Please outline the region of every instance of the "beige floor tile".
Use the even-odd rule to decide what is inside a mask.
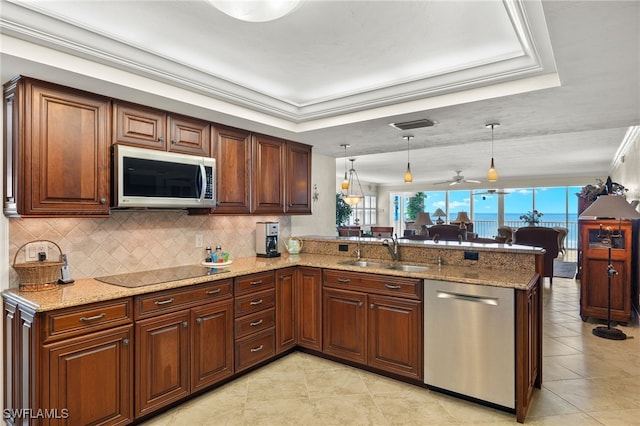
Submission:
[[[551,382],[544,384],[545,387],[571,404],[585,412],[592,411],[606,411],[636,408],[640,407],[640,401],[637,394],[630,394],[625,391],[629,386],[629,382],[623,381],[617,378],[613,379],[610,378],[606,379],[579,379]],[[638,379],[633,377],[631,380]]]
[[[602,426],[602,423],[585,413],[578,413],[572,414],[551,416],[531,419],[527,418],[525,425],[534,426]]]
[[[324,370],[307,370],[305,373],[306,382],[309,398],[314,399],[343,395],[368,394],[368,390],[358,372],[341,369],[334,369],[330,370],[326,369]]]
[[[258,401],[248,404],[246,409],[240,416],[244,425],[261,426],[279,426],[290,425],[294,426],[309,425],[316,425],[315,409],[314,405],[310,401],[302,399],[297,400],[277,399],[273,399],[268,401]]]
[[[545,356],[543,359],[543,369],[544,383],[560,380],[565,380],[583,378],[579,374],[563,366],[558,363],[559,356]]]
[[[346,395],[334,397],[317,399],[312,401],[314,408],[314,417],[315,421],[312,425],[338,426],[377,425],[381,426],[390,425],[384,416],[369,394],[363,394],[361,395]]]
[[[395,393],[404,392],[415,388],[419,391],[427,391],[427,389],[423,389],[417,386],[409,384],[367,371],[360,370],[359,374],[361,377],[369,392],[374,395],[381,394]]]
[[[628,409],[624,410],[607,411],[597,412],[590,412],[589,414],[604,425],[609,426],[636,426],[640,425],[640,409]]]
[[[258,401],[271,401],[281,399],[299,399],[308,398],[308,394],[305,379],[304,372],[295,370],[291,371],[270,370],[260,371],[258,370],[256,375],[248,378],[247,391],[247,403],[249,404]]]
[[[580,351],[572,347],[566,345],[562,343],[555,338],[545,337],[543,340],[543,356],[567,355],[578,354],[580,353]]]
[[[384,416],[391,425],[448,425],[459,424],[459,421],[447,412],[439,402],[440,397],[436,394],[425,389],[415,388],[415,390],[405,389],[404,391],[374,395],[373,399],[382,412]]]
[[[527,423],[531,419],[569,414],[580,413],[579,409],[551,391],[549,390],[543,385],[542,389],[534,393],[532,402],[527,417]]]

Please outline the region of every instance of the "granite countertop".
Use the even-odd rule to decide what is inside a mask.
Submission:
[[[369,267],[361,267],[343,264],[352,259],[338,256],[301,253],[297,255],[282,254],[281,258],[268,258],[254,257],[235,259],[231,265],[225,267],[229,272],[131,288],[109,284],[93,279],[78,279],[74,283],[62,285],[55,289],[38,292],[21,292],[16,287],[3,292],[3,297],[14,300],[39,312],[53,310],[96,302],[110,300],[219,280],[255,273],[279,269],[291,266],[305,266],[363,272],[378,274],[436,280],[453,281],[472,284],[497,286],[526,290],[538,276],[534,273],[524,275],[521,271],[483,268],[471,266],[429,265],[427,271],[411,272]]]

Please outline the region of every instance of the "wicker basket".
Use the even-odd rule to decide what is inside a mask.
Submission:
[[[60,274],[61,268],[65,263],[61,261],[35,261],[20,263],[16,263],[17,256],[30,242],[20,247],[15,254],[12,266],[17,273],[20,279],[19,287],[20,291],[31,292],[41,291],[59,288],[58,281]],[[52,244],[60,251],[59,260],[62,254],[60,247],[55,242],[47,240],[38,240]]]

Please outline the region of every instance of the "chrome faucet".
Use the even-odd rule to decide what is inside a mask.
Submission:
[[[394,234],[394,235],[389,242],[389,239],[384,239],[381,244],[387,248],[393,260],[395,261],[399,260],[398,244],[397,235],[398,234]]]
[[[357,237],[357,248],[354,250],[356,255],[356,259],[359,260],[361,259],[361,247],[360,232],[358,232]]]

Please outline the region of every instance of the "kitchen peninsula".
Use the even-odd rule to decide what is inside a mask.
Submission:
[[[514,324],[515,399],[513,405],[518,422],[524,422],[534,387],[541,387],[541,284],[542,250],[530,247],[465,243],[401,242],[398,247],[400,262],[392,262],[382,240],[304,236],[302,254],[277,258],[237,258],[220,273],[128,288],[91,279],[79,279],[73,284],[50,291],[27,293],[11,289],[4,292],[6,371],[5,407],[20,408],[66,409],[74,424],[86,424],[100,419],[109,424],[129,424],[254,369],[296,348],[423,386],[423,316],[425,291],[432,282],[450,282],[512,289],[514,294],[514,318],[502,320]],[[353,264],[356,247],[371,263],[361,267]],[[118,389],[111,398],[104,395],[105,386]],[[389,265],[421,266],[421,268],[392,269]],[[48,419],[33,420],[48,425]]]

